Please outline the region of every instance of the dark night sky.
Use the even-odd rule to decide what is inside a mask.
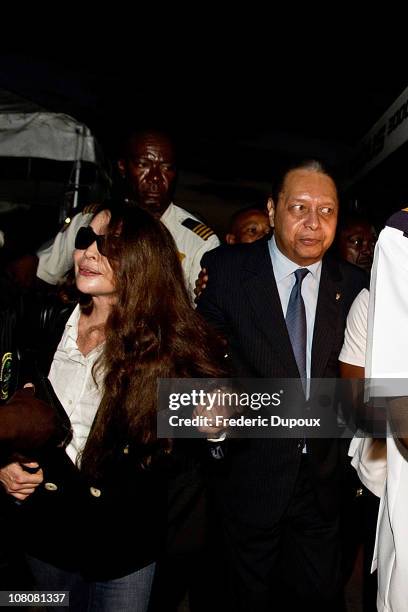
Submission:
[[[249,202],[265,198],[277,167],[288,160],[319,155],[342,169],[360,139],[406,87],[404,78],[376,70],[375,77],[351,63],[338,71],[326,72],[311,65],[294,66],[281,77],[269,63],[258,65],[230,59],[201,61],[193,67],[187,62],[174,63],[169,56],[146,68],[122,53],[96,47],[86,53],[75,53],[71,50],[0,55],[0,86],[54,111],[67,113],[86,123],[108,150],[124,127],[153,124],[170,129],[177,136],[180,146],[181,173],[178,196],[179,203],[206,216],[213,224],[221,226],[233,210]],[[387,163],[359,186],[347,197],[372,198],[377,191],[376,180],[396,190],[389,202],[404,196],[405,184],[393,175],[395,166],[400,174],[403,162],[395,157],[395,164]],[[375,202],[375,208],[381,208],[382,202]],[[381,178],[381,171],[392,178]]]

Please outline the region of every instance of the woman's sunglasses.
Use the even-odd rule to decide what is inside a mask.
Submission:
[[[83,250],[87,249],[90,245],[96,242],[98,251],[101,255],[106,256],[106,236],[97,234],[93,231],[92,227],[88,226],[89,227],[81,227],[78,231],[76,235],[75,242],[75,248],[78,249]]]

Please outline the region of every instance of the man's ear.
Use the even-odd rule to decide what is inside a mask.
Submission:
[[[269,219],[271,227],[274,227],[275,207],[274,201],[273,201],[272,197],[269,197],[267,201],[267,207]]]
[[[120,174],[122,178],[125,178],[126,174],[126,164],[124,159],[119,159],[117,162],[117,166]]]
[[[228,233],[227,233],[225,237],[225,240],[227,244],[231,245],[236,243],[236,238],[234,234]]]

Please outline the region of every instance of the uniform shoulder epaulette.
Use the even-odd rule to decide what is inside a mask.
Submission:
[[[403,232],[405,236],[408,236],[408,208],[405,208],[393,214],[386,222],[386,226],[394,228]]]
[[[213,230],[203,223],[195,219],[191,218],[186,218],[181,224],[186,227],[196,234],[204,240],[208,240],[214,234]]]

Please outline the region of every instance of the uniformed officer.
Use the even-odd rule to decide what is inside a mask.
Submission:
[[[147,210],[162,221],[174,238],[180,257],[190,295],[194,299],[195,282],[200,271],[200,262],[203,254],[219,245],[219,240],[212,230],[189,212],[174,204],[172,200],[175,188],[177,172],[174,145],[164,133],[153,131],[145,131],[132,134],[125,142],[118,161],[119,173],[126,182],[129,197],[136,200],[139,206]],[[38,253],[39,261],[37,272],[39,278],[51,284],[56,284],[72,266],[72,258],[76,233],[80,227],[89,224],[93,214],[85,212],[77,214],[66,228],[58,234],[52,244]]]

